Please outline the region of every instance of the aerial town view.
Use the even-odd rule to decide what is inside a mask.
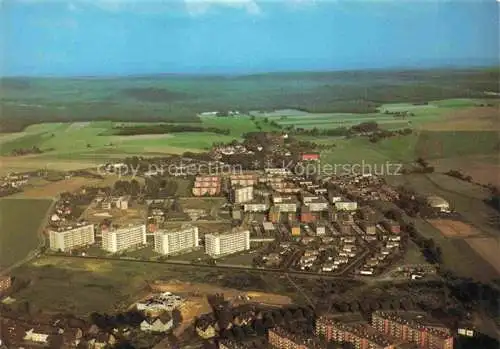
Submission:
[[[500,122],[499,1],[479,0],[0,0],[0,349],[168,349],[485,349],[500,348]]]

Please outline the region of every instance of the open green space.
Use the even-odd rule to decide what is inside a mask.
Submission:
[[[28,256],[29,252],[37,248],[39,244],[40,239],[38,235],[39,230],[45,222],[44,220],[52,201],[44,199],[10,199],[2,198],[0,202],[0,267],[7,267],[19,261]]]
[[[124,310],[138,300],[151,292],[148,283],[156,280],[169,281],[177,280],[187,282],[195,282],[213,284],[224,287],[236,287],[240,282],[233,280],[249,277],[253,282],[239,288],[245,289],[250,285],[251,289],[257,291],[274,292],[288,296],[287,287],[282,280],[276,280],[275,276],[266,276],[251,272],[240,272],[236,275],[230,271],[212,270],[181,266],[172,266],[159,263],[151,263],[111,260],[107,261],[82,258],[51,256],[45,256],[13,270],[13,276],[25,280],[32,280],[31,285],[12,296],[19,302],[27,301],[35,308],[48,312],[63,312],[83,316],[95,311],[106,313],[111,313]]]

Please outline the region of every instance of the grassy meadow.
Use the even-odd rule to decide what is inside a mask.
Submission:
[[[39,230],[44,223],[44,219],[52,202],[51,200],[41,199],[11,199],[5,198],[0,200],[0,267],[7,267],[21,260],[25,257],[38,246],[40,240],[38,234]]]

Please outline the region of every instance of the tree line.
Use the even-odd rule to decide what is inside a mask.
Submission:
[[[152,124],[154,125],[130,126],[117,126],[113,128],[113,134],[116,135],[129,136],[133,135],[156,134],[178,133],[187,132],[208,132],[225,135],[230,135],[230,129],[222,129],[214,127],[208,127],[189,125],[160,124]]]

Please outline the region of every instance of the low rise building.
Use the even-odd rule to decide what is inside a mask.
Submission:
[[[235,230],[227,233],[211,234],[205,234],[205,250],[208,255],[214,258],[250,249],[250,234],[249,230]]]
[[[78,248],[84,247],[95,243],[95,232],[93,224],[78,223],[73,226],[68,226],[62,227],[56,230],[49,230],[49,239],[50,249],[57,251],[59,250],[65,252]]]
[[[192,227],[184,227],[179,230],[172,231],[160,230],[154,233],[154,237],[155,251],[163,255],[169,255],[191,250],[191,249],[199,247],[198,227],[194,226]]]
[[[400,227],[399,223],[396,222],[391,220],[386,220],[382,222],[382,226],[389,232],[393,234],[399,234],[400,232]]]
[[[173,327],[173,318],[165,313],[158,317],[148,318],[142,321],[140,325],[140,329],[144,332],[163,333],[170,331]]]
[[[141,225],[126,227],[114,230],[107,231],[102,233],[102,249],[109,252],[114,253],[120,252],[132,248],[146,245],[146,225]]]
[[[302,223],[311,223],[315,221],[316,217],[307,206],[302,206],[301,209],[300,215],[300,219]]]
[[[181,305],[183,301],[181,297],[173,294],[169,292],[164,292],[164,293],[152,296],[136,304],[137,310],[142,311],[146,313],[153,314],[160,314],[167,311],[172,311],[177,308]]]
[[[426,198],[427,204],[431,207],[441,212],[450,212],[450,206],[448,202],[444,199],[438,196],[433,195]]]

